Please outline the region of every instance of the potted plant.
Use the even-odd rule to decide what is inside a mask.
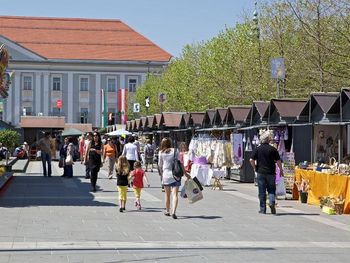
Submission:
[[[307,203],[308,196],[308,192],[310,188],[309,184],[309,180],[302,178],[301,182],[296,182],[296,186],[297,185],[300,197],[301,203]]]

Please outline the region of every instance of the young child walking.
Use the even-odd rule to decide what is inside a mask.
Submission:
[[[133,188],[136,200],[135,202],[135,206],[136,206],[138,210],[141,210],[141,204],[140,199],[141,195],[141,191],[144,186],[143,181],[145,178],[145,181],[149,188],[149,185],[150,187],[149,181],[146,175],[144,170],[143,170],[140,162],[138,161],[137,160],[134,164],[134,170],[130,172],[129,179],[129,180],[133,180]]]
[[[119,194],[119,203],[120,207],[119,211],[122,212],[125,210],[126,200],[127,202],[128,181],[128,177],[130,169],[129,168],[129,164],[125,156],[121,155],[118,159],[118,160],[116,168],[117,182],[117,186]]]

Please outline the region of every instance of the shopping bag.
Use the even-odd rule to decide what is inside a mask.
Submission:
[[[194,203],[202,199],[203,199],[203,195],[197,184],[191,179],[187,180],[186,181],[184,187],[185,188],[185,192],[187,196],[189,203]]]
[[[286,194],[286,190],[283,176],[277,183],[276,186],[276,196],[285,196]]]

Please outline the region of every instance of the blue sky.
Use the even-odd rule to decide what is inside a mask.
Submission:
[[[0,0],[1,7],[0,12],[1,15],[33,16],[56,17],[108,18],[113,19],[120,19],[137,31],[170,53],[174,56],[179,56],[184,45],[210,39],[216,35],[227,26],[231,27],[242,20],[244,13],[251,15],[254,9],[254,0]]]

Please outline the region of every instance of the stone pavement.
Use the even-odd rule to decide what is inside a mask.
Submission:
[[[186,199],[180,198],[177,214],[177,220],[164,216],[163,194],[160,189],[159,176],[155,173],[148,173],[152,187],[143,189],[142,198],[143,211],[137,211],[133,205],[133,191],[128,192],[127,212],[120,214],[115,180],[108,180],[106,170],[101,170],[98,182],[99,188],[96,193],[89,192],[89,181],[84,178],[84,166],[78,163],[74,164],[74,179],[61,178],[62,169],[58,169],[57,162],[53,163],[53,177],[49,178],[41,175],[41,162],[30,162],[26,174],[16,174],[10,185],[0,194],[0,262],[184,262],[347,262],[350,255],[350,215],[330,216],[321,213],[318,207],[302,204],[297,201],[279,200],[276,217],[270,214],[262,215],[257,213],[258,209],[257,188],[252,184],[242,184],[227,180],[223,181],[224,191],[204,187],[204,199],[194,204],[188,204]]]

